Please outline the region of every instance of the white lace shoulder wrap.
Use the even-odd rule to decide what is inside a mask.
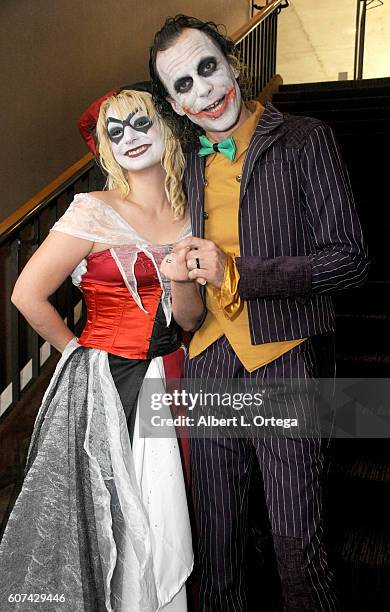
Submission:
[[[65,214],[52,226],[51,231],[57,231],[83,239],[109,245],[111,254],[116,262],[128,289],[139,307],[146,312],[137,289],[137,282],[134,271],[138,253],[142,252],[153,262],[162,290],[162,304],[168,326],[172,315],[170,282],[160,272],[159,266],[163,258],[171,249],[171,245],[153,245],[140,235],[110,206],[96,197],[86,193],[76,194]],[[80,284],[81,278],[87,269],[87,260],[82,260],[72,273],[72,279],[75,284]],[[177,241],[191,235],[191,223],[188,215],[185,225],[178,236]]]

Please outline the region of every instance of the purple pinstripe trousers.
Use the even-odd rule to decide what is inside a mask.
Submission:
[[[336,612],[339,607],[322,540],[321,482],[323,459],[320,436],[300,437],[285,436],[241,438],[224,436],[210,438],[199,436],[191,438],[191,464],[195,506],[199,525],[198,563],[202,612],[248,612],[245,560],[248,530],[248,491],[253,461],[256,456],[263,476],[265,497],[269,515],[285,610],[289,612]],[[204,352],[186,363],[186,378],[205,380],[227,378],[249,379],[264,386],[278,380],[295,378],[313,380],[314,376],[333,377],[334,363],[333,338],[326,334],[308,340],[271,363],[251,373],[245,370],[225,337],[220,338]],[[290,398],[294,405],[285,406],[285,413],[299,417],[305,410],[304,401]],[[257,612],[261,612],[261,592],[259,592]]]

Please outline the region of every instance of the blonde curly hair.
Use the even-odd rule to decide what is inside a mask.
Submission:
[[[125,199],[131,191],[131,186],[128,181],[127,174],[114,158],[111,142],[108,136],[106,123],[109,106],[120,118],[125,119],[130,113],[138,110],[144,112],[159,127],[164,143],[164,151],[161,162],[166,173],[165,184],[165,191],[173,212],[174,218],[178,220],[183,218],[185,212],[186,200],[182,187],[182,180],[184,171],[185,161],[179,140],[174,137],[170,128],[161,118],[153,106],[151,94],[134,90],[122,90],[118,94],[108,97],[101,105],[96,128],[99,145],[99,157],[101,166],[107,174],[106,189],[118,189]]]

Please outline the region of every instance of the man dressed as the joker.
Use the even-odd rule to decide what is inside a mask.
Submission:
[[[244,103],[239,85],[239,67],[233,43],[220,34],[214,25],[181,15],[168,20],[155,37],[149,60],[156,104],[166,117],[174,111],[186,137],[199,132],[188,148],[185,182],[194,233],[177,247],[187,246],[189,278],[200,281],[208,313],[201,327],[193,334],[185,376],[192,379],[242,378],[260,382],[265,385],[279,379],[334,376],[334,313],[330,294],[363,283],[368,266],[362,235],[348,179],[330,128],[316,119],[285,116],[269,103],[264,107],[257,101]],[[191,440],[191,457],[199,531],[199,561],[202,610],[206,612],[246,612],[248,608],[246,583],[245,550],[247,536],[248,486],[253,462],[257,456],[262,475],[286,611],[338,611],[332,577],[322,543],[321,476],[323,461],[320,437],[279,437],[245,439],[231,437]],[[289,411],[297,416],[301,407],[297,403]]]

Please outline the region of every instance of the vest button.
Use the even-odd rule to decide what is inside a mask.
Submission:
[[[203,219],[207,220],[209,218],[209,214],[207,212],[203,212]]]
[[[242,174],[238,175],[235,177],[237,182],[241,182],[242,175],[240,175]]]
[[[204,182],[204,186],[207,187],[208,185],[208,181],[205,180]]]

